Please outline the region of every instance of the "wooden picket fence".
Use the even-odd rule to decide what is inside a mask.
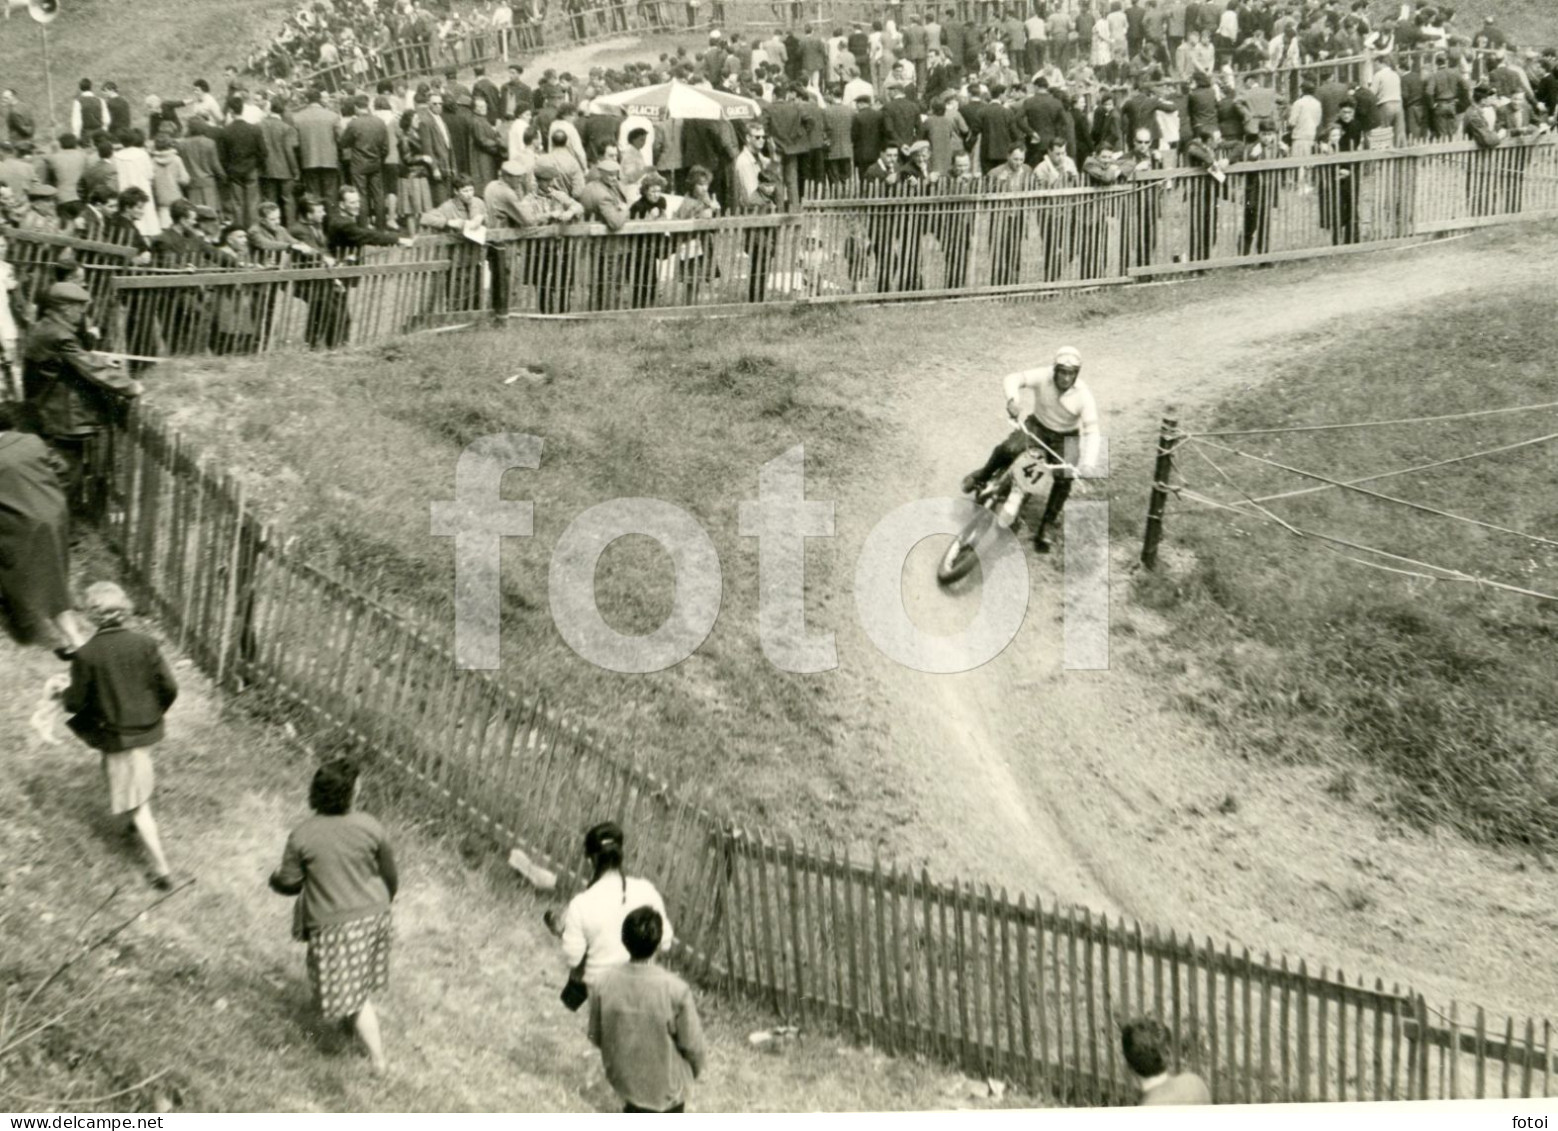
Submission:
[[[25,294],[37,298],[53,279],[56,257],[68,251],[86,265],[94,317],[112,349],[138,357],[263,353],[292,347],[327,348],[375,343],[413,332],[469,323],[481,316],[593,316],[778,304],[1016,296],[1109,286],[1178,274],[1403,247],[1456,231],[1558,216],[1558,145],[1550,138],[1524,138],[1484,152],[1466,141],[1232,165],[1222,182],[1197,169],[1151,171],[1119,187],[1039,189],[1022,179],[1008,192],[988,181],[813,186],[798,211],[694,221],[636,221],[614,232],[597,223],[576,223],[532,233],[489,229],[485,245],[449,235],[420,235],[411,247],[365,247],[361,264],[328,268],[276,263],[236,269],[201,264],[187,270],[134,266],[121,247],[4,228]]]
[[[1456,1005],[1440,1014],[1414,991],[1215,944],[964,883],[770,837],[752,835],[678,796],[673,786],[615,755],[550,706],[490,673],[459,670],[439,630],[411,621],[296,556],[247,502],[242,483],[212,467],[166,425],[137,414],[92,449],[97,495],[89,501],[149,609],[173,641],[222,687],[268,705],[321,745],[349,749],[398,774],[473,828],[525,851],[579,888],[579,838],[586,827],[608,816],[622,822],[634,847],[633,868],[660,886],[677,933],[676,962],[702,985],[750,996],[797,1025],[837,1029],[896,1053],[920,1055],[1078,1104],[1129,1104],[1133,1086],[1118,1053],[1119,1027],[1132,1015],[1158,1016],[1174,1033],[1176,1066],[1201,1072],[1220,1103],[1551,1095],[1553,1055],[1549,1022],[1489,1019],[1480,1008],[1464,1028]]]

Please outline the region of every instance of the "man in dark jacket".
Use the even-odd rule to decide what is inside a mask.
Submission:
[[[449,135],[450,159],[455,171],[473,175],[474,130],[472,109],[473,99],[469,93],[457,91],[452,94],[446,92],[443,119]],[[577,130],[577,119],[572,119]],[[567,111],[572,114],[572,106]],[[560,113],[559,117],[568,116]]]
[[[298,131],[302,182],[304,190],[322,200],[333,200],[339,187],[339,157],[337,141],[343,125],[339,115],[323,105],[323,92],[316,88],[307,93],[308,105],[293,116],[293,124]]]
[[[800,206],[800,167],[806,153],[810,151],[810,138],[807,126],[807,117],[800,103],[807,97],[800,87],[790,87],[781,92],[776,90],[775,100],[767,115],[767,133],[774,143],[782,159],[785,208],[796,212]]]
[[[977,127],[970,121],[970,129],[977,129],[980,139],[981,162],[985,173],[989,174],[1007,164],[1013,148],[1024,143],[1026,132],[1013,109],[992,98],[984,107]]]
[[[295,188],[301,173],[298,150],[299,136],[297,128],[281,116],[285,106],[279,97],[269,102],[269,112],[259,125],[265,149],[265,160],[262,172],[261,186],[263,199],[277,203],[282,210],[283,224],[291,224],[296,219]]]
[[[1127,137],[1134,138],[1138,130],[1147,129],[1155,147],[1161,135],[1157,117],[1158,112],[1175,113],[1176,106],[1155,93],[1148,81],[1142,80],[1135,92],[1120,106],[1124,132]]]
[[[906,87],[889,85],[889,100],[883,110],[884,142],[901,150],[913,144],[919,138],[922,109]]]
[[[1189,96],[1188,107],[1190,133],[1192,137],[1220,129],[1218,112],[1219,100],[1210,75],[1199,71],[1194,76],[1192,89]]]
[[[52,647],[65,641],[54,621],[71,606],[68,581],[68,514],[62,479],[65,468],[39,437],[15,431],[20,415],[18,404],[0,402],[0,597],[13,634],[20,643],[41,643]]]
[[[491,78],[487,77],[483,66],[478,65],[473,68],[474,80],[472,86],[472,97],[484,99],[487,107],[485,117],[490,124],[496,124],[502,111],[502,95],[499,88]]]
[[[533,91],[522,79],[522,65],[514,62],[508,67],[509,75],[508,80],[502,88],[499,113],[500,117],[511,121],[523,113],[533,109]]]
[[[855,117],[852,126],[852,137],[853,159],[857,172],[861,174],[878,160],[883,144],[883,113],[872,105],[870,96],[862,94],[856,97]]]
[[[86,289],[73,283],[56,283],[45,293],[45,313],[27,333],[24,344],[24,398],[31,427],[64,457],[67,467],[67,495],[73,499],[80,481],[86,442],[109,422],[120,398],[133,398],[141,394],[142,385],[117,367],[98,360],[81,348],[79,333],[92,297]]]
[[[869,75],[869,53],[870,43],[869,36],[862,25],[857,23],[853,28],[847,40],[847,48],[854,59],[861,75]]]
[[[108,118],[108,129],[111,134],[132,127],[132,109],[127,99],[120,93],[116,83],[111,81],[103,84],[104,104]],[[154,133],[148,137],[155,137]]]
[[[228,99],[226,108],[230,119],[221,129],[216,139],[219,159],[224,172],[225,206],[233,220],[246,228],[255,222],[259,197],[259,177],[265,162],[265,149],[263,136],[259,127],[244,120],[244,102],[241,96],[235,95]]]
[[[383,167],[388,154],[390,141],[387,125],[371,111],[367,98],[360,95],[353,107],[354,115],[347,123],[340,136],[339,148],[350,182],[362,197],[367,218],[374,227],[385,228],[385,199],[383,189]]]
[[[340,261],[354,262],[363,246],[412,246],[413,240],[393,232],[375,229],[364,222],[362,196],[355,187],[348,185],[340,189],[336,219],[327,226],[328,251]]]
[[[112,815],[127,815],[142,841],[153,864],[152,884],[160,890],[171,891],[174,886],[150,804],[155,779],[148,749],[164,736],[163,716],[178,696],[178,686],[154,639],[127,629],[122,624],[132,610],[128,597],[116,583],[99,582],[89,586],[85,594],[85,611],[98,630],[72,657],[70,684],[62,694],[63,707],[72,714],[67,724],[87,745],[102,752]]]
[[[1047,80],[1040,78],[1035,81],[1035,92],[1023,103],[1022,112],[1025,126],[1030,142],[1028,152],[1034,165],[1048,152],[1050,141],[1056,137],[1066,138],[1069,133],[1066,123],[1066,111],[1059,99],[1052,94]]]

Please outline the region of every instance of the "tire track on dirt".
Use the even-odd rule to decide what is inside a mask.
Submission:
[[[1410,980],[1421,991],[1529,1013],[1532,993],[1558,1004],[1558,978],[1545,972],[1533,986],[1521,941],[1481,919],[1476,932],[1458,930],[1456,900],[1484,893],[1498,858],[1463,846],[1450,846],[1463,873],[1447,878],[1408,846],[1383,846],[1370,813],[1329,809],[1314,782],[1292,797],[1298,773],[1238,762],[1188,720],[1161,707],[1162,691],[1131,671],[1065,672],[1060,668],[1059,565],[1030,554],[1031,598],[1026,628],[1002,655],[974,673],[933,677],[904,670],[856,639],[849,666],[862,666],[892,727],[891,756],[919,786],[917,819],[894,834],[890,848],[929,861],[934,874],[995,881],[1047,897],[1290,954]],[[1061,343],[1079,346],[1115,446],[1149,444],[1165,403],[1192,410],[1259,379],[1259,362],[1285,339],[1383,315],[1469,292],[1549,283],[1550,271],[1531,247],[1486,248],[1473,241],[1448,241],[1408,253],[1373,256],[1324,274],[1290,280],[1280,271],[1252,277],[1249,289],[1215,306],[1197,307],[1194,283],[1185,288],[1185,306],[1135,318],[1077,319],[1057,304],[1053,326],[1016,335],[970,362],[968,380],[949,381],[914,368],[889,374],[897,395],[890,422],[904,449],[919,452],[921,477],[899,473],[895,492],[946,495],[999,437],[993,415],[1002,373],[1042,363]],[[970,617],[978,592],[943,594],[932,576],[940,539],[923,544],[904,570],[904,606],[926,631],[954,632]],[[1417,884],[1409,893],[1384,881],[1373,917],[1344,911],[1349,852],[1395,876],[1411,871]],[[841,535],[846,515],[876,518],[886,511],[880,485],[863,484],[859,497],[840,503]],[[1119,616],[1133,547],[1115,547],[1113,609]],[[1558,894],[1558,885],[1532,872],[1518,881],[1532,900]],[[1136,506],[1136,493],[1127,490],[1114,505]]]

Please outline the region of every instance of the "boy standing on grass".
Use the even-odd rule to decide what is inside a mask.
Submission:
[[[607,1078],[622,1101],[626,1113],[684,1113],[688,1082],[701,1076],[706,1054],[701,1025],[691,991],[682,979],[653,962],[662,937],[662,916],[652,907],[641,907],[626,915],[620,935],[631,962],[613,970],[595,987],[590,999],[589,1039],[600,1048]]]

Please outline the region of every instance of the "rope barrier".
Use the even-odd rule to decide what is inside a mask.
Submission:
[[[1432,578],[1436,580],[1453,580],[1492,588],[1558,603],[1558,595],[1522,588],[1393,553],[1320,532],[1293,527],[1292,532],[1300,538],[1309,538],[1360,552],[1373,554],[1406,564],[1436,571],[1445,576]],[[1264,517],[1185,489],[1181,494],[1192,501],[1251,518]],[[1342,554],[1348,560],[1358,560]]]
[[[1257,503],[1241,488],[1234,484],[1231,478],[1224,470],[1201,451],[1199,447],[1192,447],[1196,454],[1211,466],[1228,485],[1241,494],[1246,502],[1250,502],[1262,514],[1268,518],[1281,524],[1292,533],[1297,533],[1296,529],[1273,512]]]
[[[1497,454],[1536,444],[1558,440],[1558,433],[1552,434],[1433,462],[1380,473],[1348,481],[1349,486],[1401,475],[1432,469],[1489,455]],[[1262,503],[1311,494],[1332,489],[1330,485],[1324,485],[1257,497],[1253,502]]]
[[[1404,506],[1414,510],[1467,523],[1471,525],[1522,538],[1535,543],[1558,548],[1557,541],[1471,517],[1458,514],[1364,488],[1247,453],[1210,441],[1202,441],[1221,450],[1307,478],[1315,479],[1332,486],[1351,491],[1370,497]]]
[[[1338,430],[1457,420],[1520,412],[1558,408],[1558,401],[1539,404],[1516,406],[1463,413],[1379,421],[1373,421],[1236,430],[1223,430],[1195,433],[1188,432],[1178,433],[1176,438],[1182,440],[1210,437],[1222,437]]]

